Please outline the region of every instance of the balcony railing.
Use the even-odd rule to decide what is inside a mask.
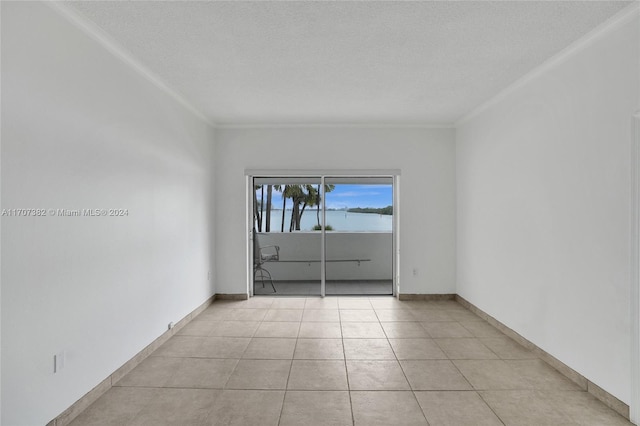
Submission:
[[[392,245],[393,239],[391,232],[327,232],[326,239],[326,281],[371,281],[392,280],[393,273],[392,260],[393,252]],[[280,246],[280,261],[267,263],[265,267],[270,271],[274,281],[319,281],[321,268],[321,232],[286,232],[284,233],[259,233],[261,246],[274,245]]]

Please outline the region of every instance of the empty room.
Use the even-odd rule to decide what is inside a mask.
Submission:
[[[0,184],[0,422],[3,426],[194,425],[640,425],[640,3],[636,1],[524,1],[1,1]]]

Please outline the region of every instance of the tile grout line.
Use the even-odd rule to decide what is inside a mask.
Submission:
[[[597,387],[597,385],[571,367],[547,352],[509,327],[487,313],[470,302],[460,295],[455,295],[455,300],[466,309],[481,318],[481,320],[511,340],[536,353],[539,359],[558,372],[576,384],[585,391],[593,396],[606,406],[619,414],[627,420],[629,420],[629,406],[613,395],[603,390],[602,393],[592,391],[590,384]]]
[[[347,357],[344,342],[344,337],[342,331],[342,323],[341,318],[340,309],[338,309],[340,324],[341,341],[345,366],[345,371],[347,382],[347,388],[351,417],[351,424],[355,426],[355,416],[353,408],[353,404],[351,386],[349,378],[349,372],[347,362]]]
[[[299,337],[300,330],[302,322],[302,317],[298,325],[298,329],[296,335],[296,342],[293,353],[291,357],[287,379],[285,385],[283,396],[282,406],[281,407],[278,421],[278,425],[280,425],[282,420],[282,416],[284,411],[284,407],[289,389],[288,389],[293,363],[298,345]],[[305,306],[306,304],[306,298],[305,300]]]
[[[215,302],[215,294],[214,294],[178,321],[174,327],[164,332],[114,371],[110,375],[95,386],[47,424],[47,425],[66,426],[72,422],[112,388],[114,388],[114,376],[118,377],[115,383],[117,383],[126,375],[148,358],[161,346],[173,337],[195,318]],[[124,369],[128,372],[123,373]]]
[[[396,359],[395,360],[398,364],[409,387],[409,389],[427,425],[428,426],[430,424],[427,418],[426,414],[417,397],[416,392],[413,387],[407,376],[401,363],[397,353],[390,341],[387,332],[383,329],[384,334],[385,332],[386,339],[393,352]],[[383,326],[380,324],[381,328]]]
[[[469,385],[472,389],[470,390],[480,397],[483,402],[494,414],[499,421],[504,425],[506,425],[502,419],[494,409],[491,405],[489,405],[485,399],[482,396],[479,391],[469,380],[463,373],[455,363],[454,360],[449,359],[449,361],[464,379]]]
[[[126,386],[130,388],[172,389],[183,389],[214,390],[218,389],[222,392],[227,391],[226,387],[233,373],[236,369],[240,360],[242,360],[248,350],[252,340],[257,339],[256,335],[262,324],[266,322],[266,317],[269,310],[272,310],[271,306],[264,308],[265,312],[261,320],[255,322],[259,324],[253,330],[250,336],[244,335],[240,337],[247,337],[249,342],[242,351],[239,358],[235,360],[235,364],[231,370],[231,372],[222,387],[222,389],[215,387],[203,387],[197,386],[193,387],[173,386],[163,386],[159,387],[149,386]],[[457,340],[472,339],[478,340],[484,348],[488,349],[488,352],[498,357],[494,361],[501,361],[506,364],[509,368],[517,372],[520,377],[524,380],[524,387],[518,386],[517,389],[494,389],[498,391],[502,390],[506,391],[513,390],[523,390],[535,392],[543,392],[543,390],[537,390],[536,385],[539,375],[531,376],[531,380],[517,370],[515,366],[510,365],[509,361],[520,360],[520,358],[508,359],[504,359],[494,350],[482,341],[481,337],[477,337],[474,332],[472,337],[442,337],[442,339],[453,339]],[[421,391],[414,389],[408,379],[407,371],[403,367],[396,350],[390,340],[401,340],[401,337],[393,338],[389,336],[389,333],[383,326],[377,311],[369,299],[368,299],[377,321],[372,323],[378,324],[378,327],[382,328],[383,333],[382,337],[387,343],[392,350],[394,356],[394,360],[400,367],[404,378],[407,383],[412,394],[418,405],[425,420],[429,423],[425,409],[421,405],[416,393],[421,393]],[[343,323],[341,310],[345,310],[338,307],[338,314],[339,336],[341,340],[343,363],[345,371],[347,388],[351,414],[351,422],[355,425],[355,415],[352,394],[353,390],[349,374],[349,366],[346,351],[345,338],[343,332],[343,325],[349,324],[349,321]],[[295,360],[296,352],[300,342],[300,335],[303,322],[301,317],[297,324],[297,333],[295,336],[296,341],[291,355],[289,368],[286,383],[282,392],[282,403],[280,409],[278,420],[278,426],[282,423],[285,402],[289,391],[288,387],[292,372],[292,365]],[[500,417],[494,409],[480,393],[482,391],[486,391],[491,392],[495,390],[490,387],[487,389],[477,389],[467,378],[453,360],[443,351],[446,358],[453,365],[455,369],[464,379],[470,386],[470,390],[464,392],[472,392],[479,396],[482,403],[488,407],[490,411],[494,414],[500,423],[504,425],[506,423]],[[416,318],[413,322],[418,324],[419,328],[423,330],[426,336],[436,343],[436,346],[442,350],[442,347],[429,331],[424,326],[432,321],[420,321]],[[170,356],[164,358],[177,358],[181,360],[192,359],[231,359],[227,357],[217,358],[212,358],[208,356]],[[451,321],[457,323],[464,329],[468,330],[459,320],[454,318],[461,318],[468,322],[462,315],[456,315]],[[375,393],[376,391],[385,392],[395,389],[366,389],[365,387],[364,391]],[[442,390],[434,389],[423,393],[434,392],[460,392],[454,389],[448,390]],[[538,357],[535,358],[522,360],[532,362],[538,360],[548,367],[548,363]],[[262,388],[254,390],[258,391],[281,392],[276,389],[267,389]],[[190,336],[186,335],[186,337],[201,337],[203,340],[200,345],[204,345],[204,339],[217,336]],[[237,321],[249,322],[248,312],[241,314],[246,319]],[[472,352],[471,355],[465,355],[467,358],[461,358],[456,361],[476,360],[468,357],[473,355]],[[311,337],[308,339],[317,339],[319,340],[330,339],[333,337]],[[510,341],[517,343],[514,339],[497,330],[501,334]],[[277,335],[263,338],[266,340],[279,338]],[[311,392],[318,391],[313,389],[302,389],[303,392]],[[368,360],[359,358],[351,361],[356,362],[366,361]],[[314,326],[311,328],[315,328],[320,324],[316,322],[309,322]],[[400,324],[404,321],[389,321],[392,323]],[[585,393],[590,394],[583,390],[576,390],[575,392]],[[255,389],[238,389],[247,392]],[[414,338],[419,340],[426,337],[420,336]],[[234,310],[245,310],[241,308],[230,308]],[[173,336],[180,336],[185,337],[176,332]],[[322,360],[329,360],[326,356],[323,355]],[[382,360],[376,361],[375,359],[371,359],[372,362],[382,362]],[[235,336],[221,336],[222,339]],[[321,323],[332,323],[334,322],[321,321]],[[361,337],[361,339],[373,339],[366,337]],[[290,309],[285,306],[280,309]],[[346,310],[350,309],[351,307],[347,305]],[[308,297],[304,305],[306,308]],[[469,311],[469,309],[464,307],[465,311]],[[404,339],[412,339],[412,337],[407,337]],[[480,321],[486,322],[488,321],[480,319]],[[209,384],[209,382],[205,382],[205,386]],[[403,389],[396,389],[399,391],[403,391]],[[275,358],[264,358],[267,359],[277,359]],[[422,351],[418,355],[422,356]],[[302,314],[304,316],[304,307]],[[506,352],[508,355],[512,352]],[[251,385],[245,385],[244,388]],[[296,391],[296,388],[290,391]],[[277,308],[272,311],[279,310]],[[466,354],[463,350],[462,354]],[[532,374],[536,372],[532,370]],[[174,370],[174,375],[177,373]],[[274,414],[274,421],[275,419],[275,411]],[[450,313],[453,315],[453,311]],[[436,331],[440,330],[436,328]],[[228,312],[231,313],[230,309]]]
[[[496,417],[502,424],[506,426],[506,424],[505,422],[494,409],[485,399],[482,395],[481,393],[476,390],[475,392],[489,409],[493,412]]]

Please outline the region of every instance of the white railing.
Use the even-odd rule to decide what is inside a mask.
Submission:
[[[327,232],[326,241],[327,281],[338,280],[392,280],[392,232]],[[280,247],[280,262],[269,262],[263,266],[269,270],[276,281],[297,281],[320,280],[321,232],[292,232],[290,233],[259,233],[258,236],[261,246],[276,245]]]

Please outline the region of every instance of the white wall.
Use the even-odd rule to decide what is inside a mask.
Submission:
[[[213,284],[206,279],[212,263],[212,175],[213,129],[45,5],[38,3],[2,3],[2,208],[80,209],[85,208],[126,208],[130,214],[125,217],[2,217],[2,425],[34,425],[47,423],[166,330],[169,322],[181,319],[214,293]],[[66,366],[60,373],[53,375],[53,354],[66,350]]]
[[[477,115],[461,124],[457,130],[457,292],[465,298],[576,370],[626,403],[630,403],[629,227],[631,118],[638,104],[638,22],[633,20],[594,41],[523,84]]]
[[[346,170],[369,169],[401,169],[400,206],[401,242],[400,293],[453,293],[455,289],[455,208],[454,131],[449,129],[330,127],[283,127],[279,128],[225,128],[216,130],[216,209],[217,293],[246,293],[246,204],[245,169],[341,169]],[[412,276],[412,268],[418,269],[418,276]]]

